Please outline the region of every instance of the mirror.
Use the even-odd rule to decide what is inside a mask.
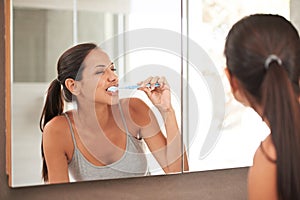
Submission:
[[[160,34],[154,30],[162,29],[177,33],[172,43],[180,45],[180,0],[151,1],[127,0],[107,0],[103,1],[85,0],[48,1],[36,0],[30,1],[12,0],[13,29],[12,102],[12,187],[19,187],[44,184],[41,176],[42,166],[40,149],[42,134],[39,129],[39,120],[45,98],[45,93],[51,81],[56,78],[56,64],[59,57],[64,51],[74,44],[86,42],[93,42],[101,47],[110,57],[116,66],[120,84],[134,84],[145,79],[150,76],[165,76],[170,84],[172,93],[172,102],[176,115],[177,121],[180,127],[180,69],[180,56],[157,49],[158,47],[142,43],[156,38],[151,34]],[[126,90],[119,93],[120,98],[137,97],[145,101],[153,111],[163,132],[165,133],[162,119],[157,111],[143,92]],[[150,175],[165,174],[148,149],[146,153]],[[73,105],[68,104],[66,110]],[[73,181],[71,176],[69,181]]]
[[[268,134],[268,130],[259,118],[253,111],[242,106],[233,99],[223,70],[225,62],[223,56],[224,39],[232,24],[245,15],[260,12],[277,13],[289,18],[289,2],[285,0],[279,0],[275,3],[270,0],[260,1],[227,1],[191,0],[187,1],[173,0],[105,0],[101,1],[87,0],[46,1],[38,0],[27,1],[12,0],[13,25],[12,78],[12,187],[20,187],[44,184],[41,178],[41,170],[42,166],[40,149],[41,135],[38,124],[44,99],[44,95],[49,83],[56,78],[56,62],[61,53],[74,44],[89,41],[97,43],[107,52],[118,68],[117,72],[121,83],[133,84],[150,76],[158,75],[167,77],[172,90],[172,104],[175,110],[178,125],[182,131],[183,143],[187,151],[189,168],[186,172],[250,166],[254,152],[260,141]],[[143,93],[128,91],[119,95],[125,97],[131,96],[143,99],[153,110],[158,119],[162,129],[164,128],[158,113]],[[159,175],[164,174],[151,154],[147,153],[149,167],[152,175]],[[261,135],[257,129],[266,133]]]
[[[198,171],[251,166],[254,154],[261,141],[269,134],[269,129],[252,109],[246,108],[235,100],[233,96],[226,76],[224,73],[226,62],[223,54],[226,36],[232,25],[244,16],[255,13],[272,13],[281,15],[289,19],[290,17],[290,8],[289,1],[283,0],[271,1],[273,0],[256,0],[252,1],[246,0],[232,0],[228,1],[218,0],[213,1],[207,0],[198,1],[196,0],[189,0],[187,5],[188,31],[188,69],[185,73],[189,79],[190,89],[190,94],[186,101],[190,102],[186,109],[188,111],[186,119],[190,119],[197,118],[197,122],[193,124],[188,120],[186,120],[187,126],[184,143],[188,146],[189,164],[189,171]],[[207,59],[198,59],[199,55],[205,55],[205,52],[212,62]]]

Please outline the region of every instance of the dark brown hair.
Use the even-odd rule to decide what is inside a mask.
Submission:
[[[300,44],[298,32],[290,22],[281,16],[264,14],[256,14],[244,18],[235,24],[230,31],[227,37],[225,47],[225,54],[227,62],[227,66],[230,74],[237,78],[246,94],[251,98],[250,102],[255,110],[255,105],[260,105],[263,110],[262,117],[268,120],[271,131],[271,135],[276,151],[277,158],[276,162],[277,168],[277,191],[279,199],[300,199],[300,122],[300,109],[298,100],[299,92],[300,50]],[[272,54],[276,55],[279,59],[266,63],[267,58]]]
[[[58,77],[52,81],[47,91],[46,101],[45,102],[40,119],[40,128],[42,132],[46,124],[53,118],[58,115],[62,114],[64,106],[64,99],[67,103],[72,101],[72,93],[66,88],[65,84],[65,80],[69,78],[76,80],[81,80],[82,76],[83,65],[82,64],[85,58],[89,53],[89,52],[97,47],[97,45],[90,43],[82,43],[84,44],[79,44],[69,49],[62,54],[59,59],[57,65],[57,71]],[[48,172],[43,149],[43,143],[41,147],[43,162],[42,176],[45,182],[49,181],[48,180]]]

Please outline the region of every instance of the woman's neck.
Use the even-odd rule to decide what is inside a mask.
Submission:
[[[252,106],[252,107],[262,119],[267,125],[269,128],[270,126],[270,124],[268,120],[264,115],[264,112],[262,106],[258,105],[254,105],[256,106]]]
[[[86,127],[93,128],[99,128],[99,126],[103,128],[104,127],[108,124],[112,116],[111,106],[107,104],[85,104],[84,106],[80,105],[78,105],[78,107],[75,115],[76,115],[78,122]],[[88,105],[90,106],[85,106]]]

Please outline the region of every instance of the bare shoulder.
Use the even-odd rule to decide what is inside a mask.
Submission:
[[[61,151],[66,152],[72,152],[72,138],[70,134],[70,130],[69,125],[65,116],[64,115],[60,115],[55,117],[48,122],[44,128],[43,135],[43,140],[44,150],[53,150],[54,148]]]
[[[68,125],[66,117],[64,115],[60,115],[55,117],[48,122],[44,128],[43,135],[50,133],[53,135],[57,134],[64,133]]]
[[[143,126],[150,123],[152,114],[151,110],[147,104],[142,100],[138,98],[125,98],[127,99],[122,99],[121,103],[124,110],[124,107],[126,111],[126,107],[131,118],[134,122],[135,123],[140,126]]]
[[[43,148],[44,156],[46,163],[48,171],[49,183],[60,183],[69,181],[68,172],[68,164],[71,160],[73,155],[73,151],[74,147],[72,142],[72,138],[69,127],[67,119],[64,115],[60,115],[62,116],[57,116],[52,119],[48,122],[44,128],[43,135]]]
[[[261,152],[266,154],[264,155],[275,162],[277,158],[275,146],[272,139],[271,135],[270,135],[261,143],[262,147],[261,145],[261,150],[265,152]]]
[[[272,143],[271,137],[267,138],[256,151],[253,161],[253,166],[250,168],[248,176],[248,190],[249,200],[256,199],[254,200],[265,199],[277,199],[277,192],[276,169],[276,164],[269,159],[276,161],[276,151],[273,143]]]
[[[137,110],[137,111],[141,109],[149,109],[148,105],[141,99],[139,98],[126,98],[121,100],[123,101],[123,102],[128,104],[131,110]]]
[[[276,150],[271,138],[271,136],[268,136],[260,145],[256,151],[254,156],[253,163],[253,168],[257,169],[257,172],[260,172],[260,169],[265,170],[265,169],[269,169],[272,171],[268,171],[272,173],[273,173],[272,170],[277,170],[276,169]]]
[[[131,114],[138,114],[147,113],[150,109],[148,105],[142,100],[138,98],[124,98],[126,99],[122,99],[121,102],[123,108],[126,107],[130,110]]]

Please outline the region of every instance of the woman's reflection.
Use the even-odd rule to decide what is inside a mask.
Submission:
[[[182,157],[181,138],[174,111],[171,104],[170,91],[169,85],[164,77],[150,77],[146,80],[139,83],[139,90],[144,91],[159,111],[164,121],[166,137],[162,132],[153,112],[143,101],[137,98],[118,99],[118,90],[114,91],[106,90],[113,86],[118,87],[118,77],[115,73],[115,67],[106,53],[94,44],[90,43],[75,45],[60,56],[57,66],[58,77],[50,85],[41,117],[40,126],[43,133],[42,151],[43,161],[43,178],[45,182],[53,183],[70,182],[69,173],[75,181],[106,179],[149,175],[146,156],[143,145],[143,140],[165,173],[182,172]],[[64,112],[64,101],[77,103],[75,109]],[[184,154],[184,170],[188,170],[188,166],[185,153]]]

